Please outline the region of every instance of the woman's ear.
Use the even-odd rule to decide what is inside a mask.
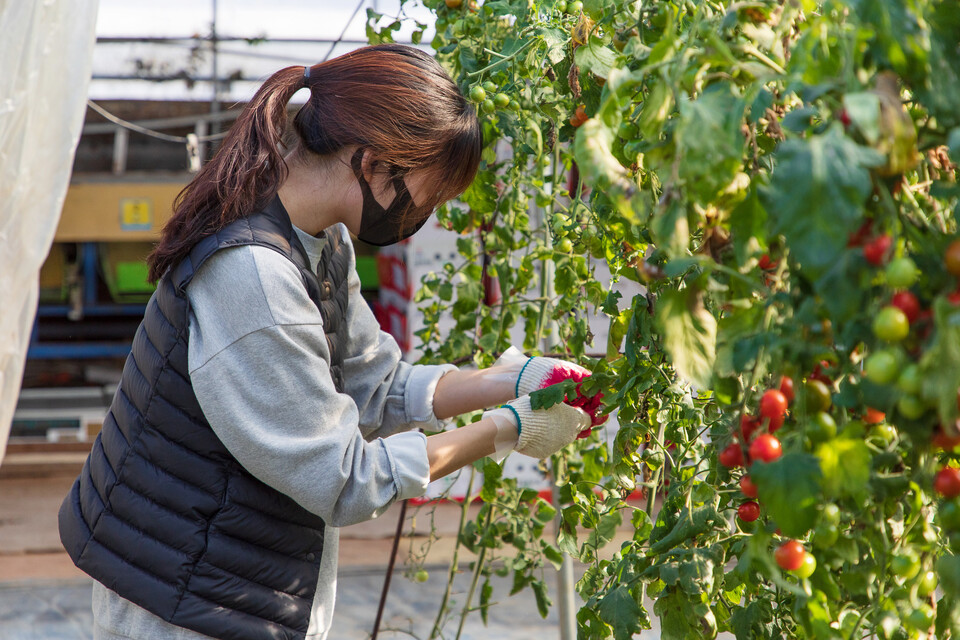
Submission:
[[[376,172],[379,167],[379,162],[376,153],[371,149],[367,148],[363,150],[363,155],[361,161],[361,169],[365,179],[369,185],[373,183],[376,176]]]

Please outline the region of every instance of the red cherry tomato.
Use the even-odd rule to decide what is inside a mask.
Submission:
[[[871,264],[875,266],[879,266],[883,264],[890,249],[893,241],[891,236],[887,235],[880,235],[863,246],[863,254],[866,260]]]
[[[768,434],[760,434],[751,444],[749,450],[749,455],[752,460],[757,460],[769,463],[779,458],[782,454],[782,447],[780,442],[775,436]]]
[[[871,233],[872,229],[873,221],[868,219],[859,227],[857,231],[849,236],[847,246],[850,247],[857,247],[862,246]]]
[[[758,261],[758,267],[764,271],[776,269],[779,264],[779,260],[773,260],[768,254],[764,253]]]
[[[795,397],[794,388],[794,382],[792,378],[788,376],[781,376],[779,391],[786,397],[788,403],[792,403]]]
[[[782,425],[786,416],[788,401],[784,393],[776,389],[769,389],[762,395],[759,405],[759,414],[761,418],[769,420],[769,431],[777,431]]]
[[[808,378],[814,380],[818,380],[829,386],[833,385],[830,377],[824,372],[831,367],[831,363],[826,360],[821,360],[814,368]]]
[[[931,440],[932,445],[936,448],[944,450],[952,450],[960,444],[960,436],[948,436],[940,427],[934,435]]]
[[[788,540],[781,545],[774,553],[775,559],[778,565],[783,569],[789,571],[793,571],[799,568],[803,564],[806,551],[801,543],[795,540]]]
[[[869,425],[881,423],[885,420],[885,413],[870,407],[867,407],[866,413],[864,417],[864,422]]]
[[[739,482],[739,486],[742,493],[746,496],[752,498],[758,498],[758,491],[757,487],[753,482],[749,475],[743,475]]]
[[[731,468],[741,466],[744,464],[744,459],[742,450],[738,442],[733,442],[718,455],[718,460],[723,466]]]
[[[760,515],[760,508],[757,502],[752,501],[748,501],[741,504],[738,508],[738,517],[745,522],[752,522],[758,519]]]
[[[750,442],[754,433],[755,433],[760,426],[760,420],[757,418],[749,414],[742,414],[740,421],[740,428],[743,439],[746,442]]]
[[[947,498],[953,498],[960,495],[960,469],[950,467],[946,467],[937,472],[934,481],[934,490],[939,494]]]
[[[899,291],[891,297],[890,305],[898,308],[904,313],[911,324],[917,320],[921,312],[921,307],[918,299],[911,291]]]

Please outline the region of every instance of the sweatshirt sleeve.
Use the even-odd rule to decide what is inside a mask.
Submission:
[[[414,431],[366,441],[359,428],[360,410],[349,394],[336,392],[329,368],[329,354],[319,311],[309,298],[296,268],[283,256],[261,247],[239,247],[219,251],[203,265],[188,288],[191,309],[188,357],[191,380],[199,402],[212,428],[237,460],[258,479],[288,495],[332,526],[344,526],[376,517],[395,500],[423,495],[430,478],[425,436]]]
[[[382,331],[371,309],[361,295],[361,284],[355,266],[355,259],[350,238],[344,226],[338,225],[350,250],[349,291],[347,322],[350,329],[343,365],[345,392],[356,401],[360,414],[360,428],[366,437],[383,436],[416,428],[439,432],[444,428],[433,412],[433,397],[439,380],[444,374],[457,369],[452,365],[412,365],[403,361],[399,346],[391,335]]]

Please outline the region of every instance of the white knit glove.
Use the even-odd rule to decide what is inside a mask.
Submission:
[[[514,397],[520,397],[571,377],[579,380],[590,375],[590,371],[576,364],[558,359],[542,357],[529,357],[512,345],[487,371],[488,379],[510,381],[514,386]]]
[[[585,377],[590,375],[590,371],[576,364],[559,359],[543,357],[533,357],[528,359],[519,372],[516,388],[516,394],[518,398],[569,378],[573,378],[578,381]]]
[[[497,443],[495,457],[502,453],[500,443],[505,441],[504,433],[510,433],[507,429],[512,426],[519,435],[513,448],[519,453],[538,459],[542,459],[550,456],[575,440],[581,431],[590,427],[591,421],[590,416],[580,409],[559,403],[547,409],[532,410],[529,397],[525,395],[511,401],[499,408],[486,411],[482,416],[492,418],[498,427]]]

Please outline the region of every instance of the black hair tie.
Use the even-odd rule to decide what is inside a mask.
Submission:
[[[304,78],[304,85],[306,86],[310,77],[311,73],[311,67],[309,66],[305,66],[304,69],[303,80]]]

